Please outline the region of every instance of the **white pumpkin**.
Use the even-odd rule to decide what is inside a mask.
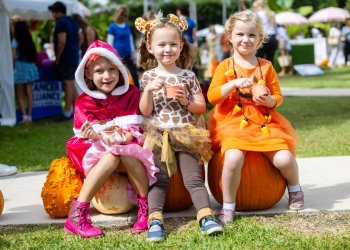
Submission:
[[[119,214],[129,212],[134,206],[128,199],[127,191],[128,179],[126,175],[119,174],[114,172],[105,182],[101,189],[96,194],[92,201],[93,206],[100,212],[104,214]]]

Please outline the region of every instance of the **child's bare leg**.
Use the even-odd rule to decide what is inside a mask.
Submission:
[[[241,169],[243,165],[245,153],[243,151],[236,149],[230,149],[225,152],[224,167],[223,165],[222,178],[223,200],[226,203],[236,203],[236,196],[238,188],[240,183],[241,175]]]
[[[27,115],[26,114],[25,94],[25,84],[18,84],[16,85],[15,86],[16,92],[15,92],[18,105],[22,115],[22,118],[24,118],[23,116]]]
[[[225,152],[224,158],[224,164],[222,174],[223,203],[223,209],[219,213],[218,217],[221,222],[225,224],[233,221],[235,215],[236,197],[241,177],[241,170],[244,162],[245,152],[237,149],[230,149]]]
[[[120,162],[119,156],[114,155],[110,153],[105,153],[101,158],[95,166],[91,170],[88,174],[85,180],[77,200],[80,202],[90,202],[95,195],[103,185],[106,179],[117,169]]]
[[[297,162],[295,158],[289,150],[280,150],[278,151],[270,152],[266,152],[265,154],[270,160],[277,169],[279,169],[283,177],[287,180],[287,184],[290,186],[294,186],[299,184],[299,174]]]
[[[271,161],[275,167],[279,169],[282,175],[287,181],[288,190],[289,194],[289,209],[294,210],[300,210],[304,208],[304,195],[301,189],[299,182],[299,175],[298,166],[297,162],[295,158],[289,150],[282,150],[278,151],[264,153]]]
[[[148,192],[148,179],[145,167],[143,165],[140,161],[132,157],[120,156],[121,160],[124,165],[130,181],[136,190],[137,194],[141,196],[147,196]]]

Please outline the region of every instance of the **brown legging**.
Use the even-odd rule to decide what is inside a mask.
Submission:
[[[204,181],[202,177],[202,166],[195,157],[188,153],[184,152],[175,152],[177,162],[179,167],[181,171],[184,182],[185,187],[189,192],[195,207],[198,211],[203,208],[209,208],[210,204],[208,192],[204,184]],[[149,192],[148,196],[149,210],[149,214],[156,212],[163,212],[165,197],[170,181],[165,163],[161,162],[159,155],[155,152],[154,158],[155,164],[161,171],[156,174],[157,182],[151,186]]]

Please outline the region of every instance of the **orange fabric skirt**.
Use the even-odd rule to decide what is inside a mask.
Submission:
[[[297,136],[289,121],[274,109],[269,109],[268,111],[271,116],[271,121],[265,124],[269,131],[268,135],[261,131],[261,125],[266,122],[265,113],[266,115],[266,109],[262,106],[258,106],[253,103],[243,103],[243,109],[234,114],[233,112],[233,108],[237,102],[230,103],[226,101],[223,105],[217,105],[208,113],[208,127],[212,139],[213,151],[217,151],[220,147],[222,153],[229,149],[239,149],[249,151],[266,152],[286,149],[295,154],[295,151],[297,143]],[[246,127],[240,129],[240,122],[244,119],[244,115],[249,119]]]

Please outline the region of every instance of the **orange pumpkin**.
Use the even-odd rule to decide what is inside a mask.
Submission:
[[[247,152],[241,174],[241,180],[236,199],[236,209],[239,211],[252,211],[268,209],[280,201],[285,191],[286,185],[286,181],[282,176],[279,170],[273,166],[273,165],[262,153],[256,152]],[[214,197],[219,203],[223,204],[222,189],[222,182],[221,178],[224,158],[220,151],[215,153],[209,163],[208,170],[208,182],[210,190]]]
[[[170,182],[167,193],[166,194],[164,207],[164,211],[167,212],[173,212],[183,210],[188,208],[192,206],[193,205],[191,197],[189,193],[185,187],[180,169],[178,169],[177,173],[171,177]],[[204,167],[202,170],[203,181],[205,177]]]
[[[78,171],[74,168],[70,160],[66,157],[62,157],[62,158],[54,160],[51,164],[50,169],[43,187],[41,194],[42,199],[44,208],[48,215],[52,217],[67,217],[70,209],[72,197],[76,198],[79,195],[82,184],[82,180],[80,176]]]
[[[4,206],[4,198],[2,193],[0,189],[0,216],[2,214]]]
[[[128,199],[127,189],[128,181],[128,177],[125,175],[117,173],[113,173],[105,182],[102,187],[97,193],[93,199],[92,198],[92,203],[95,208],[100,212],[104,214],[119,214],[129,212],[134,206]]]

